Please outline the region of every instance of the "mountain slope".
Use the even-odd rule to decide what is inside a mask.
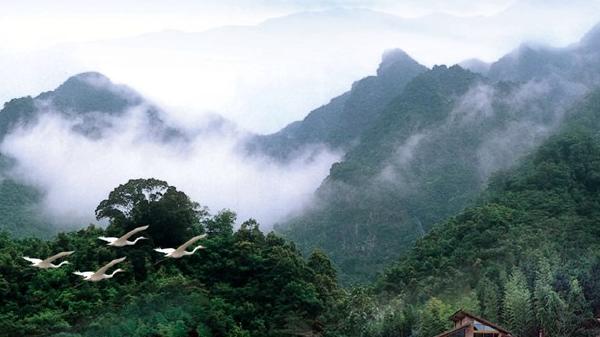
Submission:
[[[579,42],[565,48],[552,48],[541,46],[532,46],[525,44],[509,54],[503,57],[489,67],[487,74],[491,79],[517,81],[525,82],[534,79],[540,79],[552,77],[576,83],[588,85],[599,85],[597,73],[589,70],[600,68],[600,24],[591,29]]]
[[[445,296],[456,297],[465,296],[478,285],[481,279],[488,278],[497,284],[503,284],[515,266],[529,273],[535,273],[541,261],[548,260],[557,280],[574,277],[579,279],[596,314],[600,313],[600,302],[591,282],[598,282],[597,274],[587,274],[594,263],[599,264],[600,240],[600,152],[600,141],[597,136],[600,131],[600,91],[595,91],[576,107],[558,134],[551,137],[517,167],[496,175],[476,205],[438,225],[422,239],[381,278],[381,290],[405,294],[413,299],[424,300],[432,296]]]
[[[415,205],[407,205],[415,195],[407,190],[414,190],[418,184],[412,174],[418,172],[406,166],[411,163],[422,168],[425,162],[442,154],[446,160],[440,159],[437,168],[442,170],[451,169],[449,159],[455,157],[450,147],[445,148],[446,154],[434,150],[444,139],[432,140],[419,158],[415,158],[415,149],[426,137],[427,129],[444,129],[445,120],[450,116],[457,99],[481,78],[458,67],[437,67],[421,75],[407,85],[405,91],[390,104],[370,129],[364,133],[359,144],[347,153],[341,163],[334,164],[329,175],[317,192],[316,206],[277,228],[305,248],[319,247],[328,252],[341,270],[346,281],[355,280],[366,280],[395,257],[422,233],[422,222],[428,224],[431,220],[418,217],[424,214],[413,212]],[[479,183],[477,175],[457,177],[462,173],[458,166],[452,169],[457,174],[455,182],[457,186],[466,184],[470,187]],[[439,204],[429,200],[421,200],[422,204]],[[461,199],[456,201],[460,208],[465,201]],[[442,192],[436,196],[448,200]],[[447,212],[441,211],[436,215],[442,217]],[[457,206],[447,205],[451,210]],[[468,199],[469,195],[465,194],[463,198]]]
[[[150,129],[163,140],[167,140],[183,136],[178,131],[166,125],[160,118],[160,110],[148,103],[138,94],[126,86],[114,84],[102,74],[91,72],[77,75],[70,78],[54,90],[42,93],[35,97],[25,97],[12,100],[6,103],[0,113],[0,141],[16,129],[25,129],[36,124],[40,116],[54,114],[72,122],[72,130],[94,139],[102,137],[104,133],[118,123],[128,110],[138,108],[142,110],[142,115]],[[12,158],[0,154],[0,174],[2,178],[0,184],[0,228],[18,236],[47,236],[55,232],[56,228],[50,225],[51,221],[45,219],[38,206],[45,192],[34,186],[30,185],[15,177],[13,170],[15,162]]]
[[[148,102],[138,93],[126,86],[114,84],[102,74],[93,72],[79,74],[71,77],[53,91],[44,92],[33,98],[29,96],[12,100],[6,103],[0,113],[0,139],[17,127],[26,127],[35,123],[40,115],[51,113],[58,114],[74,122],[73,129],[89,137],[97,138],[102,136],[102,132],[110,128],[130,109],[140,107],[148,124],[158,136],[166,140],[173,137],[182,136],[176,130],[167,126],[161,118],[161,111],[155,106]]]
[[[560,126],[569,108],[599,82],[600,77],[589,69],[597,69],[600,59],[591,45],[600,38],[593,31],[572,47],[561,49],[530,49],[509,55],[490,66],[489,77],[474,74],[459,67],[437,67],[414,78],[406,87],[383,111],[378,118],[362,135],[357,145],[348,151],[341,162],[333,165],[328,176],[317,192],[315,206],[291,218],[276,228],[307,250],[318,247],[328,252],[341,271],[341,279],[346,282],[367,280],[388,263],[400,255],[436,223],[458,212],[471,203],[485,186],[490,175],[499,170],[508,168],[537,146]],[[527,59],[532,52],[535,57]]]
[[[324,145],[335,150],[346,151],[357,142],[362,132],[370,127],[390,101],[401,93],[408,82],[421,73],[428,69],[420,65],[401,50],[392,50],[385,53],[377,71],[377,75],[364,78],[354,83],[351,90],[333,99],[327,104],[309,113],[304,120],[292,123],[276,133],[263,136],[257,136],[248,143],[248,149],[252,152],[258,151],[280,159],[290,159],[296,153],[312,146],[320,146]]]

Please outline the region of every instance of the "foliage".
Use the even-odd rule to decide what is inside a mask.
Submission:
[[[448,318],[450,313],[446,304],[444,304],[440,299],[434,298],[429,299],[425,305],[421,317],[419,332],[420,337],[434,336],[446,330],[450,327]]]
[[[387,271],[378,284],[379,290],[405,296],[410,302],[421,303],[434,296],[445,299],[466,296],[474,289],[478,295],[481,312],[490,317],[496,316],[518,336],[535,336],[541,328],[547,336],[586,336],[597,328],[590,307],[595,314],[599,313],[597,292],[599,280],[597,253],[600,249],[600,233],[598,229],[600,197],[600,141],[597,134],[600,111],[600,91],[592,94],[576,109],[557,135],[553,136],[515,168],[496,175],[475,205],[437,226],[415,245],[413,250]],[[502,312],[489,311],[494,302],[501,303]]]
[[[188,196],[165,182],[155,179],[135,179],[117,187],[109,194],[108,198],[100,202],[96,210],[96,216],[98,220],[105,218],[110,219],[111,226],[106,230],[110,232],[127,232],[140,225],[150,225],[149,232],[154,245],[169,247],[181,244],[194,232],[199,232],[199,222],[206,214],[206,210],[201,208],[198,204],[190,200]]]
[[[532,328],[531,313],[532,308],[531,303],[531,295],[524,274],[518,269],[514,269],[507,283],[504,298],[504,308],[503,312],[504,316],[504,320],[509,328],[518,336],[524,336],[528,334]]]
[[[477,285],[476,291],[479,304],[480,304],[480,312],[482,316],[489,320],[493,322],[499,321],[500,315],[499,309],[501,303],[498,295],[500,294],[499,288],[493,281],[486,277],[483,277]]]
[[[416,76],[406,86],[402,92],[385,107],[368,129],[361,134],[360,141],[347,152],[342,161],[333,165],[327,178],[316,192],[319,205],[275,228],[308,252],[317,247],[327,252],[340,272],[340,278],[345,284],[362,283],[372,280],[373,276],[409,248],[435,221],[439,221],[463,208],[479,192],[481,183],[474,156],[477,144],[473,139],[481,138],[488,130],[458,123],[446,126],[458,98],[482,79],[476,75],[457,66],[451,67],[440,66]]]
[[[9,232],[18,237],[34,236],[41,237],[49,237],[56,232],[39,214],[39,205],[43,194],[37,189],[32,186],[15,181],[9,174],[15,163],[12,159],[0,154],[0,174],[2,177],[0,181],[0,229]],[[6,103],[10,106],[15,103]],[[0,117],[0,130],[2,121]]]
[[[326,256],[317,251],[306,261],[293,245],[272,233],[265,235],[254,220],[246,221],[234,232],[235,214],[226,210],[212,217],[183,193],[164,182],[150,179],[132,181],[118,187],[100,204],[98,214],[110,218],[110,224],[106,230],[93,226],[72,233],[62,233],[52,240],[29,239],[15,240],[4,234],[0,235],[0,321],[5,336],[40,335],[111,336],[193,336],[199,333],[203,336],[276,336],[315,333],[322,331],[327,312],[325,306],[336,302],[339,297],[335,272]],[[207,248],[194,255],[176,260],[163,260],[153,249],[152,242],[168,243],[163,235],[171,226],[174,233],[193,235],[206,231],[209,235],[201,243]],[[119,256],[127,256],[123,266],[126,271],[113,279],[95,283],[86,283],[71,272],[77,269],[92,270]],[[143,219],[151,228],[143,234],[150,238],[131,247],[116,248],[107,246],[96,238],[102,235],[120,235]],[[75,254],[68,257],[71,264],[58,269],[38,270],[29,266],[20,256],[46,256],[64,250],[75,250]]]

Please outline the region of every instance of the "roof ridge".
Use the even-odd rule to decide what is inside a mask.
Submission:
[[[513,334],[508,330],[497,324],[489,321],[488,320],[476,315],[469,312],[463,309],[460,309],[452,315],[450,319],[453,319],[457,314],[462,313],[466,316],[468,316],[480,322],[490,326],[502,332],[511,335]]]

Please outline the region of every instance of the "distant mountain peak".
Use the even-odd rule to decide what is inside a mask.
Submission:
[[[85,72],[74,75],[70,77],[65,81],[63,85],[68,83],[77,82],[83,82],[90,85],[100,86],[111,85],[113,84],[111,80],[106,76],[98,72],[91,71],[89,72]]]
[[[399,66],[403,67],[407,66],[418,67],[423,67],[411,57],[404,51],[400,49],[391,49],[385,51],[382,56],[382,60],[377,70],[377,75],[380,76],[388,72],[390,68],[395,68]]]
[[[136,105],[143,101],[140,95],[130,88],[124,85],[115,84],[106,76],[98,72],[85,72],[70,77],[66,81],[53,91],[45,92],[36,97],[38,99],[47,100],[51,100],[55,108],[63,110],[70,110],[82,113],[93,111],[97,111],[113,113],[121,113],[126,107]]]
[[[54,91],[55,94],[63,91],[72,89],[76,87],[80,89],[83,87],[88,87],[93,90],[107,90],[115,92],[127,93],[133,96],[137,96],[133,90],[123,85],[119,85],[114,83],[106,76],[98,72],[89,71],[77,74],[70,77]]]
[[[111,82],[110,81],[108,77],[101,73],[96,71],[89,71],[87,72],[83,72],[72,76],[67,79],[67,81],[71,79],[78,79],[82,80],[93,79],[100,79]]]
[[[585,48],[596,48],[600,47],[600,23],[598,23],[587,32],[583,37],[580,42],[580,45],[584,47]]]

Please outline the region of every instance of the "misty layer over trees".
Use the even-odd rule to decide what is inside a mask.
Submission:
[[[413,72],[403,72],[413,77],[387,105],[370,109],[358,106],[355,113],[376,111],[371,115],[373,120],[360,123],[361,129],[355,130],[354,139],[344,143],[348,150],[341,161],[333,165],[328,176],[318,189],[312,207],[279,224],[278,230],[308,251],[316,247],[326,249],[339,269],[344,282],[372,280],[375,274],[409,248],[436,223],[459,211],[471,203],[486,185],[488,179],[494,172],[511,167],[518,159],[529,152],[555,131],[572,108],[600,79],[590,70],[600,66],[600,54],[593,47],[600,38],[597,27],[585,36],[580,43],[565,49],[534,49],[524,46],[490,66],[486,76],[468,71],[458,66],[438,66],[417,75]],[[270,138],[273,143],[295,148],[288,141],[295,139],[289,129],[300,130],[304,124],[312,123],[310,114],[305,121],[292,125]],[[401,57],[390,68],[411,66],[414,61]],[[329,116],[337,116],[333,110],[341,96],[322,109],[330,108]],[[359,91],[357,85],[346,96],[369,95]],[[349,112],[338,119],[355,120]],[[278,142],[276,137],[284,138],[287,142]],[[346,112],[356,106],[346,105]],[[510,76],[511,71],[523,77]],[[381,68],[378,77],[387,69]]]
[[[116,85],[99,73],[85,73],[70,78],[56,90],[7,102],[0,114],[0,227],[0,331],[7,336],[81,337],[86,336],[215,336],[432,337],[452,327],[448,317],[461,308],[507,327],[517,337],[586,337],[600,334],[600,167],[600,25],[575,44],[563,49],[523,46],[490,65],[471,60],[463,65],[424,67],[400,50],[386,52],[376,74],[358,81],[347,92],[276,133],[260,136],[241,131],[232,123],[215,115],[198,125],[178,125],[169,121],[168,113],[125,86]],[[127,257],[124,270],[107,283],[84,283],[72,273],[77,268],[96,268],[122,254]],[[183,260],[162,260],[153,247],[173,247],[199,234],[206,234],[205,249]],[[141,225],[148,225],[148,239],[118,252],[98,240],[98,236],[118,236]],[[75,251],[66,267],[39,271],[28,266],[23,256],[48,256],[59,251]],[[264,233],[255,217],[269,225],[278,222],[274,232]],[[240,224],[230,208],[240,208]]]
[[[269,225],[289,212],[300,208],[307,202],[332,163],[338,158],[338,154],[323,148],[316,154],[300,153],[288,163],[280,163],[264,155],[249,158],[239,146],[250,135],[238,129],[231,123],[217,116],[208,116],[203,123],[183,127],[168,122],[166,113],[127,87],[115,85],[99,73],[85,73],[70,78],[54,91],[43,93],[34,98],[28,97],[8,101],[0,113],[0,152],[7,158],[2,170],[4,194],[8,199],[15,194],[11,189],[18,188],[30,191],[18,200],[6,200],[19,208],[18,212],[6,214],[7,222],[15,232],[28,233],[25,214],[34,206],[44,215],[30,221],[40,229],[35,232],[43,235],[43,222],[51,222],[46,233],[52,233],[55,227],[74,227],[94,221],[91,216],[98,200],[114,186],[133,176],[164,177],[186,188],[192,196],[204,200],[215,209],[235,207],[243,218],[254,217]]]

